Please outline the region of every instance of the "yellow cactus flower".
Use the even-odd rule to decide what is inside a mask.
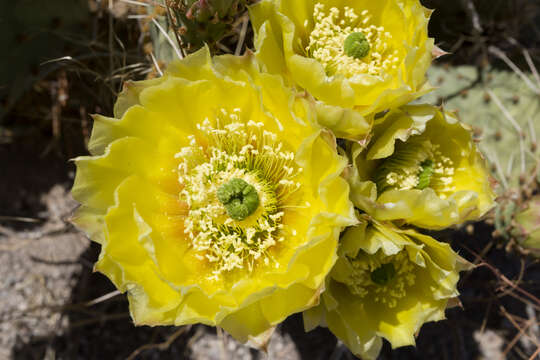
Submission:
[[[444,319],[449,300],[459,296],[456,286],[459,279],[459,272],[470,268],[470,264],[454,252],[448,244],[438,242],[432,238],[412,230],[399,229],[390,223],[384,223],[370,220],[365,218],[359,226],[349,228],[344,234],[340,245],[339,258],[330,275],[326,289],[319,306],[304,312],[305,328],[309,330],[319,325],[325,325],[357,355],[366,359],[375,359],[382,345],[381,337],[388,340],[393,348],[415,344],[414,335],[424,323]]]
[[[514,229],[512,230],[512,234],[517,240],[519,244],[532,254],[540,258],[540,195],[536,195],[525,202],[524,209],[518,212],[514,217]]]
[[[391,111],[378,121],[374,128],[370,144],[364,149],[355,144],[350,151],[355,167],[347,174],[351,187],[351,199],[356,206],[379,220],[401,220],[420,227],[431,229],[440,229],[467,221],[478,219],[494,206],[494,193],[491,186],[491,180],[483,158],[472,138],[472,133],[467,126],[459,122],[453,114],[441,111],[431,105],[408,105]]]
[[[427,26],[431,12],[423,7],[418,0],[388,0],[374,1],[370,0],[348,1],[322,0],[263,0],[249,9],[255,32],[255,45],[259,60],[264,64],[266,71],[285,74],[293,82],[327,105],[356,109],[362,115],[373,114],[403,105],[431,90],[426,81],[425,74],[432,60],[433,39],[428,37]]]
[[[241,341],[251,340],[256,344],[264,344],[274,326],[293,313],[303,311],[317,302],[327,274],[335,262],[338,237],[342,228],[356,222],[353,207],[348,198],[349,186],[340,176],[348,161],[337,154],[333,139],[316,124],[312,104],[285,87],[280,77],[259,72],[253,55],[211,58],[208,49],[203,49],[179,62],[170,64],[167,73],[160,79],[127,84],[117,102],[114,118],[96,116],[89,148],[92,155],[76,158],[77,172],[72,194],[82,204],[73,221],[103,247],[95,269],[107,275],[121,291],[127,291],[132,319],[139,325],[179,325],[197,323],[220,326]]]

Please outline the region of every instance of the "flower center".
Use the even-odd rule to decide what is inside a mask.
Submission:
[[[302,173],[302,169],[296,165],[294,153],[286,150],[286,144],[277,140],[276,134],[263,129],[264,124],[251,121],[240,121],[241,111],[237,108],[232,114],[222,109],[212,122],[208,119],[197,126],[198,134],[190,137],[190,145],[183,148],[175,156],[181,160],[178,167],[179,181],[183,188],[179,196],[187,205],[189,209],[184,217],[184,231],[197,258],[213,267],[211,279],[217,280],[221,276],[234,270],[244,269],[251,272],[256,266],[280,266],[274,259],[270,250],[278,246],[284,239],[283,219],[284,209],[297,199],[296,195],[300,190],[300,184],[296,178]]]
[[[240,178],[235,178],[227,183],[220,186],[217,191],[217,196],[219,200],[225,207],[229,216],[235,220],[242,221],[255,212],[259,205],[259,197],[255,188]]]
[[[355,32],[346,37],[344,44],[344,51],[347,56],[357,59],[361,59],[368,55],[370,49],[370,45],[366,38],[364,34],[360,32]]]
[[[414,189],[418,189],[422,190],[429,187],[436,191],[443,199],[448,196],[456,189],[453,185],[453,177],[455,170],[453,161],[449,157],[444,155],[440,150],[440,146],[420,137],[416,137],[404,143],[401,142],[397,144],[393,155],[383,161],[376,171],[375,178],[378,189],[380,193],[390,189],[407,190]]]
[[[368,296],[376,302],[385,304],[391,308],[395,307],[400,299],[406,296],[407,289],[415,283],[416,276],[414,272],[414,265],[409,259],[406,250],[402,250],[399,254],[387,257],[380,251],[372,255],[362,252],[354,259],[349,260],[353,270],[348,278],[345,282],[352,294],[362,298]]]
[[[324,67],[327,75],[332,76],[336,74],[340,74],[348,78],[361,74],[368,74],[376,76],[380,76],[396,70],[400,62],[399,51],[392,47],[392,35],[383,28],[370,24],[371,16],[367,10],[363,10],[359,16],[351,7],[344,7],[343,12],[334,6],[327,11],[324,4],[316,3],[313,16],[315,24],[309,38],[309,43],[305,50],[308,56],[318,60]]]
[[[385,285],[395,278],[396,272],[394,265],[391,263],[386,263],[388,264],[383,264],[379,267],[373,271],[371,273],[370,277],[372,281],[376,284],[381,285]]]

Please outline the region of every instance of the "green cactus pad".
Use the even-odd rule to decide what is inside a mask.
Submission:
[[[540,257],[540,231],[538,227],[540,206],[535,203],[540,201],[534,195],[540,182],[534,183],[535,172],[540,162],[540,153],[537,143],[540,139],[540,98],[531,87],[538,86],[533,75],[525,72],[520,76],[513,71],[493,69],[488,67],[480,71],[472,66],[443,67],[433,66],[428,72],[428,78],[432,84],[439,87],[438,91],[425,96],[419,101],[442,105],[448,111],[457,111],[460,119],[471,126],[480,149],[484,155],[494,176],[497,180],[495,189],[499,196],[495,210],[491,215],[496,229],[496,236],[516,243],[518,248]]]
[[[432,66],[428,72],[428,78],[431,84],[438,87],[437,91],[424,96],[419,102],[441,105],[448,111],[457,111],[459,119],[465,123],[472,126],[480,148],[493,171],[493,175],[499,182],[499,194],[507,189],[518,189],[520,185],[520,177],[524,174],[529,174],[535,167],[540,157],[540,152],[535,149],[540,138],[540,97],[530,89],[521,77],[512,71],[503,71],[486,67],[481,75],[474,66],[464,66],[450,67]],[[531,82],[535,82],[533,75],[526,74]],[[484,79],[483,83],[477,79]]]

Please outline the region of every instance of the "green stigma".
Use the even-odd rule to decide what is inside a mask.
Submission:
[[[429,159],[427,159],[420,164],[421,168],[420,172],[418,174],[418,184],[415,188],[422,190],[428,187],[430,184],[434,169],[433,168],[433,161]]]
[[[255,188],[242,179],[235,178],[227,183],[220,186],[217,191],[218,200],[223,204],[229,216],[233,219],[238,221],[242,221],[255,212],[259,205],[259,197]]]
[[[367,39],[363,33],[359,32],[354,32],[347,36],[344,42],[344,51],[346,55],[355,59],[361,59],[368,55],[370,49],[370,45]]]
[[[372,271],[370,276],[372,281],[376,284],[382,286],[387,284],[396,277],[396,271],[394,266],[391,262],[386,264],[383,264],[379,267],[373,271]]]

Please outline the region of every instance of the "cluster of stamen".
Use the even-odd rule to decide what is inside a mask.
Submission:
[[[352,294],[361,298],[368,297],[376,302],[384,304],[391,308],[395,307],[400,299],[406,296],[407,289],[415,283],[416,276],[414,272],[415,265],[409,259],[406,250],[403,250],[397,254],[392,256],[386,256],[380,251],[372,255],[362,252],[355,259],[349,259],[353,271],[345,281],[346,284]]]
[[[309,43],[306,49],[307,55],[322,63],[329,77],[339,73],[348,78],[361,74],[367,74],[378,76],[388,73],[397,69],[400,61],[398,51],[391,46],[392,35],[381,26],[371,25],[371,16],[367,10],[363,10],[359,16],[351,7],[344,7],[342,15],[338,8],[333,7],[327,12],[323,4],[317,3],[314,8],[314,27],[309,37]],[[346,51],[344,45],[351,34],[363,34],[369,45],[369,52],[361,57],[351,56],[351,52]]]
[[[436,191],[443,199],[448,196],[456,189],[453,185],[453,176],[455,172],[455,168],[452,159],[441,152],[440,145],[431,143],[430,141],[419,137],[397,145],[394,154],[388,158],[379,166],[375,177],[378,191],[381,193],[390,189],[404,190],[417,189],[423,190],[425,188],[429,187]]]
[[[302,171],[294,161],[294,153],[286,150],[284,144],[278,140],[276,135],[263,129],[264,124],[252,121],[240,121],[241,113],[237,108],[231,114],[222,109],[213,122],[208,119],[197,126],[199,134],[190,136],[190,145],[182,148],[176,156],[180,161],[178,168],[179,181],[183,188],[179,196],[187,205],[189,209],[184,220],[184,231],[194,250],[197,258],[210,264],[212,268],[212,279],[217,279],[222,274],[238,269],[246,269],[250,272],[259,264],[278,266],[268,250],[284,240],[282,220],[284,215],[283,206],[292,195],[298,192],[300,185],[296,178]]]

